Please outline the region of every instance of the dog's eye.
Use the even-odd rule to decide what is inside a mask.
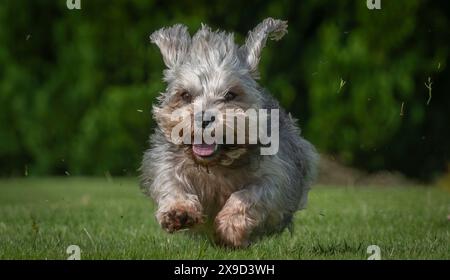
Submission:
[[[225,96],[225,98],[224,96],[225,101],[230,101],[234,99],[237,95],[236,93],[229,91],[228,91]]]
[[[184,102],[189,103],[192,101],[192,96],[189,92],[185,91],[184,90],[181,94],[181,97]]]

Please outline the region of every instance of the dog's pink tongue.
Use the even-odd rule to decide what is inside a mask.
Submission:
[[[214,153],[216,144],[193,144],[193,151],[196,155],[204,157],[212,155]]]

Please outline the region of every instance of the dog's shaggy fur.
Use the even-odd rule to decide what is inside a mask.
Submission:
[[[153,112],[158,125],[150,139],[151,148],[145,152],[141,170],[141,186],[157,203],[156,217],[162,228],[171,233],[181,229],[206,230],[212,233],[217,243],[235,248],[248,246],[250,242],[263,235],[281,231],[290,224],[294,213],[305,206],[308,192],[314,176],[316,157],[314,147],[300,136],[300,131],[294,119],[280,108],[278,102],[257,83],[260,56],[268,38],[278,40],[287,33],[287,22],[268,18],[249,32],[244,45],[239,46],[234,42],[233,33],[215,32],[205,25],[191,38],[185,26],[179,24],[156,31],[149,38],[159,47],[167,68],[164,72],[164,79],[168,85],[166,91],[161,94]],[[197,101],[222,113],[227,109],[279,109],[279,151],[274,155],[261,156],[254,145],[221,145],[212,157],[204,158],[194,153],[192,145],[174,143],[170,138],[171,132],[176,124],[170,117],[173,110],[180,109],[192,114],[193,106]],[[232,92],[233,96],[227,96],[227,92]]]

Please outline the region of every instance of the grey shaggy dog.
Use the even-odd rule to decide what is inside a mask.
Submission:
[[[314,147],[300,136],[300,131],[295,120],[280,107],[277,101],[255,81],[259,78],[258,64],[267,39],[280,40],[287,32],[287,22],[268,18],[249,32],[242,47],[236,44],[232,33],[213,31],[204,24],[192,38],[186,26],[179,24],[156,31],[149,38],[159,47],[165,64],[164,77],[167,87],[153,107],[153,115],[158,127],[150,138],[151,147],[145,152],[141,168],[141,186],[157,203],[156,217],[163,229],[170,233],[185,229],[195,232],[204,232],[213,238],[217,244],[234,248],[246,247],[261,236],[280,232],[292,223],[292,217],[296,211],[305,207],[309,189],[314,178],[317,157]],[[227,144],[200,145],[177,143],[171,139],[171,132],[180,121],[173,121],[172,115],[175,110],[181,110],[192,116],[194,105],[199,103],[223,113],[228,109],[279,109],[279,151],[273,155],[259,155],[260,144],[231,145]]]

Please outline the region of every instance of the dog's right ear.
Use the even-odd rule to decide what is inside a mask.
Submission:
[[[190,35],[186,26],[179,24],[177,24],[171,27],[163,28],[156,31],[150,35],[150,41],[158,46],[162,54],[165,65],[170,69],[175,67],[181,63],[185,57],[190,47],[191,43],[191,39]]]

